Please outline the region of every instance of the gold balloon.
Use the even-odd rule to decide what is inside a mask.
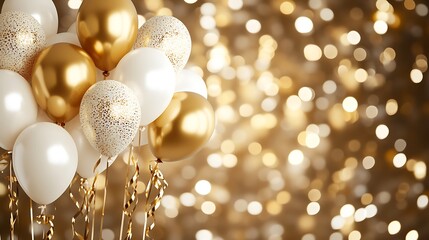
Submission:
[[[133,3],[129,0],[84,0],[78,12],[77,19],[77,34],[82,47],[91,57],[98,68],[105,71],[110,71],[115,67],[123,56],[131,50],[137,36],[138,26],[137,13]]]
[[[59,123],[64,123],[70,120],[78,114],[81,101],[83,96],[89,87],[95,83],[96,79],[96,69],[94,63],[86,52],[81,48],[69,43],[57,43],[43,50],[37,58],[33,68],[32,83],[33,93],[38,104],[47,114],[53,120]]]
[[[149,145],[154,155],[159,159],[163,161],[176,161],[190,156],[202,147],[209,139],[214,131],[215,119],[213,109],[209,102],[203,97],[195,93],[187,92],[179,92],[174,94],[173,98],[164,112],[154,121],[148,125],[148,139]]]

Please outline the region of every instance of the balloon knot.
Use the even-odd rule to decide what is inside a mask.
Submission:
[[[110,75],[109,71],[103,71],[104,80],[106,80],[109,76]]]
[[[156,161],[158,163],[163,163],[161,159],[157,158]]]

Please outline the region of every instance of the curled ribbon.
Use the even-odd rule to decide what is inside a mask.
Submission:
[[[78,209],[78,210],[72,218],[72,226],[73,238],[76,237],[80,240],[89,238],[90,230],[90,223],[89,214],[91,210],[91,205],[95,198],[95,184],[98,176],[98,172],[95,176],[91,185],[89,184],[88,179],[84,178],[80,178],[80,182],[79,186],[78,191],[83,197],[80,204],[73,194],[72,189],[75,184],[77,180],[77,177],[75,177],[70,185],[69,190],[69,195],[71,199]],[[76,219],[80,216],[84,217],[85,227],[84,236],[76,231],[75,227]],[[101,156],[94,167],[94,172],[96,168],[97,168],[101,161]]]
[[[10,212],[10,236],[12,240],[14,239],[14,236],[15,224],[17,220],[19,215],[18,206],[18,193],[19,193],[18,189],[17,180],[13,173],[12,165],[10,162],[9,167],[9,183],[8,187],[9,195],[8,193],[9,201],[9,205],[8,205]],[[1,156],[2,161],[10,158],[12,152],[8,151]]]
[[[131,162],[132,166],[134,166],[134,171],[133,175],[130,180],[126,183],[125,188],[126,202],[124,203],[123,214],[124,214],[128,217],[128,221],[127,234],[125,238],[126,240],[132,239],[132,216],[135,210],[138,203],[137,192],[137,188],[139,173],[138,158],[135,157],[133,151],[133,147],[131,146],[130,148],[129,163]]]
[[[168,184],[159,168],[158,169],[158,164],[163,162],[159,159],[157,159],[154,165],[149,165],[149,168],[151,175],[150,179],[147,185],[145,190],[146,204],[146,219],[144,229],[145,232],[143,238],[144,240],[146,235],[146,237],[150,238],[150,231],[154,229],[156,220],[155,217],[155,212],[159,207],[166,188],[168,187]],[[158,193],[150,203],[148,203],[152,192],[153,188],[157,189]],[[149,226],[147,223],[151,218],[151,223]]]
[[[40,207],[41,209],[41,214],[37,216],[36,217],[36,221],[38,224],[45,225],[49,225],[49,229],[44,237],[45,240],[49,240],[53,238],[54,230],[54,226],[53,222],[54,218],[54,215],[49,215],[44,213],[45,211],[46,206],[44,205]]]
[[[7,151],[0,155],[0,171],[3,171],[7,167],[11,160],[11,157],[12,151]]]

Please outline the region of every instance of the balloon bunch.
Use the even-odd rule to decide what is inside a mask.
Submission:
[[[70,187],[70,196],[80,210],[73,220],[80,214],[84,215],[87,224],[94,197],[94,184],[99,174],[106,170],[106,197],[108,168],[120,154],[129,146],[132,154],[134,146],[148,144],[156,160],[156,166],[149,165],[152,176],[145,193],[148,216],[152,218],[167,184],[158,167],[158,163],[184,159],[195,153],[208,141],[214,130],[214,112],[207,99],[207,90],[203,79],[191,71],[183,69],[189,59],[191,48],[191,39],[188,31],[181,21],[171,16],[157,16],[149,19],[139,30],[136,10],[131,0],[84,0],[78,12],[76,21],[67,33],[57,33],[58,23],[56,8],[51,0],[5,0],[0,16],[0,148],[11,151],[10,166],[10,188],[13,189],[14,177],[31,200],[42,205],[42,212],[37,221],[51,226],[44,238],[52,239],[54,215],[45,214],[45,205],[52,203]],[[135,168],[131,179],[127,179],[123,213],[130,218],[127,238],[131,238],[132,213],[139,196],[135,196],[139,174],[138,160],[131,154],[130,161]],[[79,191],[85,200],[80,203],[72,196],[72,181],[81,183]],[[150,203],[149,197],[154,188],[159,190],[157,197]],[[145,237],[153,227],[154,223],[145,230]],[[82,181],[72,180],[78,173]],[[11,239],[15,221],[11,221]],[[10,200],[16,203],[16,193]],[[84,236],[89,237],[87,226]],[[104,198],[102,217],[106,199]],[[78,236],[74,229],[73,235]],[[93,183],[88,182],[93,177]]]

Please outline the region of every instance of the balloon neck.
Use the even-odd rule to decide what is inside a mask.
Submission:
[[[157,158],[156,161],[156,163],[163,163],[161,159]]]
[[[103,71],[104,80],[106,80],[109,76],[110,75],[109,71]]]
[[[55,122],[56,124],[64,128],[65,126],[65,122]]]

